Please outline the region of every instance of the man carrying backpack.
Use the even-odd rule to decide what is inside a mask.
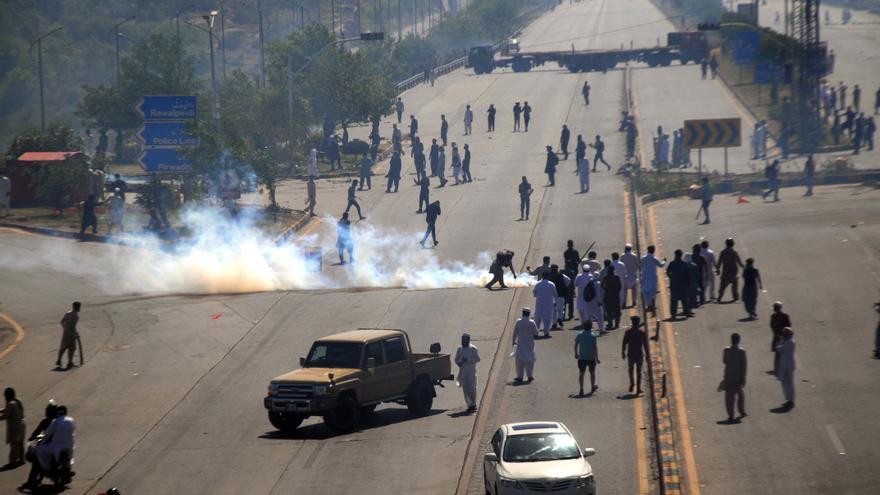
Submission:
[[[582,327],[595,318],[601,335],[605,333],[605,328],[603,311],[601,302],[602,300],[602,291],[600,283],[594,275],[589,272],[589,265],[585,263],[582,268],[584,272],[577,276],[575,283],[577,287],[577,308],[582,323]]]

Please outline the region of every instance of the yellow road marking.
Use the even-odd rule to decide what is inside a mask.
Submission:
[[[23,341],[25,332],[22,326],[17,322],[4,313],[0,312],[0,319],[4,320],[12,326],[16,333],[15,339],[7,348],[0,351],[0,360],[6,356],[18,345]]]
[[[636,444],[637,466],[639,489],[639,495],[649,495],[649,490],[648,468],[647,464],[648,454],[646,450],[644,437],[645,433],[643,401],[638,399],[633,401],[634,409],[634,420]],[[624,208],[625,242],[629,244],[633,244],[633,238],[634,234],[632,230],[631,218],[634,213],[630,207],[630,193],[625,188],[623,192]],[[637,306],[629,309],[629,316],[638,316]]]
[[[689,495],[700,495],[700,488],[695,458],[685,404],[674,334],[671,323],[667,321],[662,321],[663,332],[669,359],[667,367],[672,378],[672,391],[674,398],[675,408],[681,441],[681,446],[680,450],[684,460]],[[657,235],[654,205],[648,207],[649,227],[653,243],[656,247],[657,258],[661,257],[662,248]],[[658,285],[660,294],[658,317],[661,311],[668,314],[669,298],[666,285],[662,279]]]
[[[311,234],[321,223],[321,219],[316,217],[307,224],[305,228],[301,229],[299,233],[300,236],[307,235]]]

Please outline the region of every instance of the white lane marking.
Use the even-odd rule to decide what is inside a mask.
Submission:
[[[845,449],[836,432],[831,424],[826,424],[825,428],[832,443],[840,455],[845,455],[846,453]]]

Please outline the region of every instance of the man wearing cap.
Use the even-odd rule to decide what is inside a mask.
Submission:
[[[619,257],[626,269],[623,275],[623,280],[624,292],[622,300],[623,307],[628,307],[627,302],[628,295],[632,297],[632,302],[631,306],[635,306],[637,302],[638,269],[639,261],[638,257],[632,252],[632,245],[628,243],[625,246],[625,253]]]
[[[471,337],[469,333],[463,333],[461,339],[461,346],[457,349],[454,360],[455,364],[459,367],[459,373],[457,379],[458,384],[462,389],[467,407],[467,411],[476,411],[477,377],[476,365],[481,361],[477,347],[470,344]]]
[[[643,360],[648,351],[648,342],[647,335],[642,329],[642,325],[638,316],[631,316],[631,327],[625,332],[622,343],[622,359],[626,359],[628,363],[629,388],[629,392],[633,392],[634,384],[634,380],[636,383],[636,395],[643,393],[641,387]],[[635,381],[633,373],[635,369]]]
[[[584,263],[582,268],[583,272],[576,278],[575,283],[577,287],[577,306],[582,325],[590,324],[595,317],[601,334],[605,333],[603,310],[601,305],[602,297],[602,290],[601,285],[596,276],[590,272],[590,264]],[[592,289],[587,289],[588,284]]]
[[[527,307],[522,307],[522,317],[518,319],[513,330],[512,344],[514,347],[513,355],[515,359],[516,371],[516,377],[513,382],[522,383],[524,372],[529,382],[533,381],[533,371],[535,359],[534,340],[538,335],[538,329],[536,323],[530,318],[531,310]]]
[[[556,286],[548,278],[544,277],[533,287],[533,294],[536,300],[535,305],[535,319],[538,327],[543,326],[543,331],[546,338],[550,338],[550,329],[555,326],[556,312],[555,306],[557,293]]]

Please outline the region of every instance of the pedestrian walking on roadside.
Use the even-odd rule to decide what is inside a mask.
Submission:
[[[522,176],[522,180],[518,187],[518,190],[520,198],[520,211],[521,213],[520,220],[528,220],[530,211],[530,198],[533,192],[533,189],[526,176]]]
[[[344,265],[345,263],[344,253],[347,252],[349,257],[349,263],[353,263],[353,240],[351,234],[350,221],[348,217],[348,213],[347,211],[342,214],[340,219],[337,223],[337,240],[336,244],[337,252],[339,257],[340,265]]]
[[[748,258],[743,272],[743,303],[750,319],[757,319],[756,307],[759,289],[763,290],[763,286],[759,270],[754,267],[754,258]]]
[[[440,148],[437,142],[437,138],[432,138],[432,142],[431,146],[429,150],[429,158],[431,177],[436,177],[438,174],[439,150]]]
[[[607,271],[601,283],[601,287],[603,291],[603,304],[607,317],[607,330],[613,330],[619,328],[621,313],[621,301],[620,294],[622,290],[622,283],[620,278],[615,272],[615,267],[612,265],[607,267]]]
[[[708,59],[704,57],[700,62],[701,70],[701,75],[703,80],[707,80],[708,68]]]
[[[61,367],[61,360],[64,353],[67,352],[67,365],[66,369],[74,368],[73,357],[77,349],[78,333],[77,327],[81,306],[81,302],[73,302],[71,310],[65,313],[60,323],[62,327],[62,335],[55,365],[60,369]]]
[[[874,138],[877,127],[876,126],[875,120],[872,116],[865,119],[864,135],[864,139],[867,145],[867,150],[870,151],[874,150]]]
[[[602,140],[600,135],[596,135],[595,142],[589,146],[595,149],[595,154],[593,162],[593,167],[592,171],[596,173],[596,169],[597,163],[601,161],[607,168],[607,170],[611,170],[611,165],[606,162],[604,158],[605,143]]]
[[[669,277],[670,289],[670,318],[673,319],[677,318],[677,310],[679,302],[682,304],[685,318],[694,316],[688,303],[688,293],[690,278],[690,269],[687,263],[682,260],[683,253],[680,249],[675,251],[675,255],[674,259],[667,268],[667,276]]]
[[[715,265],[716,273],[720,275],[720,283],[717,301],[719,304],[722,300],[726,287],[731,285],[733,298],[732,302],[739,301],[738,278],[738,269],[744,267],[737,252],[734,248],[735,243],[732,238],[725,239],[725,249],[722,250]]]
[[[441,138],[444,148],[448,143],[448,131],[449,127],[448,122],[445,117],[445,115],[441,115],[441,126],[440,130],[441,134]]]
[[[395,106],[397,117],[397,122],[399,125],[402,121],[402,117],[405,107],[401,97],[398,97]]]
[[[372,169],[374,161],[368,157],[365,152],[360,163],[359,177],[360,183],[359,190],[364,191],[364,185],[366,185],[368,190],[371,190],[371,179],[373,174]]]
[[[497,110],[495,109],[494,104],[490,104],[490,105],[487,111],[487,132],[494,132],[495,128],[495,119]]]
[[[596,273],[592,272],[589,264],[585,263],[581,266],[583,271],[575,280],[575,284],[577,288],[577,307],[582,326],[589,322],[596,320],[600,334],[606,334],[602,303],[604,297],[600,282]]]
[[[438,150],[437,169],[437,175],[440,180],[440,188],[444,187],[448,181],[445,176],[446,164],[445,145],[443,146],[439,146]]]
[[[538,329],[536,323],[530,318],[531,310],[527,307],[522,307],[522,317],[516,321],[513,331],[512,340],[512,345],[514,349],[513,354],[515,361],[516,372],[515,383],[522,383],[525,377],[531,383],[534,379],[534,364],[536,360],[534,342],[538,335]]]
[[[392,147],[393,151],[402,152],[402,133],[397,124],[393,124],[392,133]]]
[[[839,81],[838,90],[837,92],[841,110],[845,109],[847,105],[846,106],[847,85],[843,81]]]
[[[452,153],[451,162],[453,173],[454,185],[458,185],[462,182],[461,177],[462,167],[460,155],[457,145],[454,141],[452,144]]]
[[[656,249],[654,245],[647,246],[647,253],[640,261],[641,287],[643,300],[647,310],[651,312],[653,316],[656,316],[656,307],[655,300],[658,287],[658,282],[657,269],[666,266],[666,259],[660,260],[655,257],[655,251]]]
[[[336,135],[334,134],[328,139],[327,148],[327,154],[330,159],[331,170],[342,170],[340,144]],[[378,149],[378,141],[377,142],[377,151]],[[378,140],[378,134],[377,135],[376,134]]]
[[[779,179],[780,165],[778,158],[766,166],[765,171],[765,176],[769,182],[769,189],[762,194],[762,199],[764,199],[772,193],[774,196],[774,202],[780,201],[778,195],[779,195],[780,183]]]
[[[642,394],[642,372],[644,359],[649,354],[648,341],[648,337],[638,316],[631,316],[631,326],[624,334],[622,341],[621,355],[623,359],[627,359],[629,383],[629,392],[632,393],[635,385],[636,395]]]
[[[557,326],[554,324],[556,312],[555,306],[556,300],[556,287],[547,277],[542,277],[540,281],[533,287],[533,294],[535,298],[535,319],[538,329],[543,328],[544,337],[549,339],[551,330]]]
[[[410,117],[410,138],[413,143],[417,137],[419,124],[417,119],[412,114]]]
[[[559,158],[553,150],[549,144],[546,148],[546,159],[545,168],[544,172],[548,175],[548,185],[551,187],[555,186],[555,175],[557,166],[559,162]]]
[[[370,150],[370,155],[371,159],[375,161],[378,156],[378,151],[381,138],[378,132],[371,132],[370,137],[370,143],[371,141]]]
[[[472,125],[474,117],[473,112],[470,105],[467,105],[464,114],[463,120],[465,132],[463,133],[466,135],[470,135],[472,132]]]
[[[26,427],[24,420],[24,409],[22,403],[16,396],[15,390],[8,386],[4,391],[5,407],[0,410],[0,420],[6,421],[6,442],[9,446],[9,461],[1,470],[10,470],[16,468],[25,464],[25,452],[24,448]]]
[[[462,174],[464,182],[472,182],[473,180],[470,170],[471,158],[471,154],[470,149],[468,144],[463,144],[463,150],[464,150],[462,162]]]
[[[597,335],[592,329],[592,320],[584,321],[582,330],[578,334],[575,339],[574,346],[574,354],[577,361],[579,372],[579,396],[584,396],[584,376],[586,371],[589,370],[590,378],[590,386],[591,394],[599,388],[596,382],[596,365],[600,363],[598,352],[598,342]]]
[[[422,178],[426,176],[426,160],[424,152],[424,148],[419,138],[416,137],[412,147],[411,155],[413,159],[416,176],[414,180],[415,185],[419,185]]]
[[[358,186],[359,180],[353,180],[349,188],[348,187],[347,200],[348,200],[347,205],[345,212],[345,217],[347,220],[347,215],[351,207],[355,207],[361,220],[365,219],[366,217],[362,215],[362,211],[360,206],[357,200],[356,191]]]
[[[852,106],[857,112],[861,110],[860,109],[861,89],[858,84],[855,84],[853,89],[852,96]]]
[[[714,189],[710,182],[708,177],[702,177],[701,200],[701,206],[699,211],[698,209],[698,217],[701,212],[704,213],[704,220],[700,225],[705,225],[710,223],[710,216],[709,207],[714,198]]]
[[[575,173],[578,176],[580,188],[580,193],[588,193],[590,188],[590,168],[589,161],[586,157],[582,157],[577,160],[577,165]]]
[[[865,137],[865,119],[863,114],[859,114],[854,120],[852,138],[853,154],[859,154]]]
[[[317,157],[318,153],[317,149],[312,148],[309,153],[307,164],[307,172],[309,176],[317,178],[319,177],[319,173],[317,161]]]
[[[471,344],[471,337],[469,333],[463,333],[461,339],[461,345],[457,350],[455,354],[454,361],[459,368],[459,372],[456,380],[458,385],[462,389],[468,412],[476,411],[477,407],[477,371],[476,366],[480,361],[479,350]]]
[[[570,131],[566,124],[563,124],[560,139],[560,149],[564,155],[564,159],[567,160],[569,155],[568,150],[568,146],[570,138]]]
[[[431,236],[435,248],[439,243],[436,234],[436,220],[441,214],[440,200],[437,200],[429,205],[426,210],[426,230],[422,240],[420,241],[420,245],[424,248],[428,237]]]
[[[773,312],[770,319],[770,325],[772,336],[771,345],[770,349],[774,354],[772,373],[776,375],[779,367],[779,355],[776,349],[776,345],[781,341],[783,330],[793,326],[790,316],[786,313],[782,311],[784,305],[779,300],[773,303]]]
[[[704,277],[703,286],[704,290],[707,295],[707,300],[715,300],[715,275],[714,270],[716,259],[714,251],[709,248],[709,241],[703,239],[701,242],[701,249],[700,253],[706,262],[706,269],[704,273]]]
[[[812,154],[810,154],[804,166],[804,177],[806,188],[805,196],[812,196],[815,176],[815,162]]]
[[[307,183],[307,189],[306,210],[310,216],[315,217],[314,209],[316,205],[316,187],[315,178],[312,176],[310,176]]]
[[[91,227],[93,235],[97,235],[97,226],[98,220],[95,211],[96,201],[94,195],[90,194],[86,200],[82,204],[82,214],[80,236],[84,236],[86,229]]]
[[[741,338],[738,333],[731,334],[731,345],[725,348],[723,354],[722,361],[724,365],[724,372],[722,386],[725,393],[725,405],[728,417],[728,422],[736,422],[747,416],[744,405],[745,401],[744,396],[744,388],[746,384],[747,366],[747,358],[746,351],[739,346]],[[735,400],[739,414],[739,418],[734,418],[734,404]]]
[[[528,102],[529,101],[525,101],[522,109],[524,128],[524,132],[528,132],[530,120],[531,120],[532,109]]]
[[[623,278],[623,287],[622,308],[635,307],[637,303],[638,278],[639,260],[637,255],[632,252],[633,248],[631,244],[627,243],[624,247],[625,253],[619,257],[625,268],[625,274]],[[626,301],[631,297],[632,304],[628,306]]]
[[[588,81],[585,80],[582,89],[582,95],[584,99],[585,103],[585,105],[589,106],[590,102],[590,95],[591,87],[588,82]]]
[[[877,115],[880,111],[880,86],[878,86],[878,88],[875,93],[874,114],[875,115]]]
[[[12,187],[10,179],[6,175],[0,174],[0,209],[3,209],[3,217],[8,217],[10,213]]]
[[[520,131],[520,123],[522,108],[519,102],[517,101],[514,106],[512,110],[514,118],[514,132]]]
[[[386,193],[390,193],[393,186],[394,192],[398,192],[402,166],[401,153],[398,151],[394,151],[390,160],[389,169],[386,175],[387,180]]]
[[[795,342],[792,329],[788,326],[782,330],[782,335],[776,346],[777,353],[779,354],[779,363],[777,371],[777,376],[781,383],[783,390],[785,400],[786,402],[781,406],[786,409],[790,409],[795,407],[795,388],[794,375],[796,367],[795,358]]]
[[[419,207],[416,213],[422,213],[426,210],[430,203],[429,201],[430,195],[430,181],[427,176],[423,176],[419,182],[420,191],[419,192]],[[424,209],[422,208],[424,203]]]
[[[716,79],[718,71],[719,65],[719,63],[715,55],[712,55],[709,64],[712,76],[712,79]]]

